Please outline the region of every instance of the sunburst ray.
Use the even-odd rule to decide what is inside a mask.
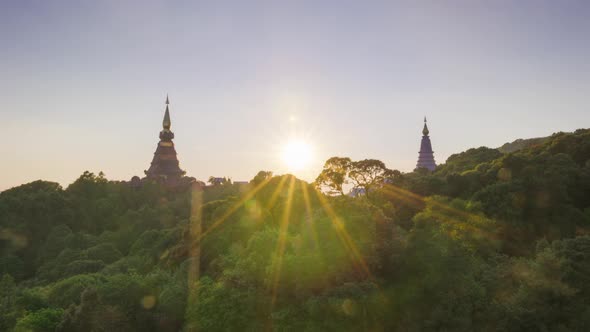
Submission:
[[[272,276],[272,284],[271,311],[275,304],[278,293],[278,283],[280,278],[283,258],[285,247],[288,230],[288,227],[291,215],[291,209],[293,197],[295,177],[291,176],[288,189],[288,194],[285,208],[280,224],[277,246],[275,253],[276,260],[274,263],[274,268]]]
[[[318,191],[314,191],[320,202],[334,226],[336,233],[341,241],[344,247],[348,250],[351,257],[351,261],[357,266],[361,269],[365,277],[371,278],[372,276],[367,264],[354,242],[348,233],[341,219],[335,212],[331,206],[322,193]]]
[[[301,190],[303,195],[306,211],[307,216],[306,217],[306,222],[307,226],[309,229],[312,236],[312,238],[314,242],[314,246],[316,249],[319,248],[319,242],[316,229],[312,219],[312,209],[309,194],[308,188],[304,182],[301,182]]]
[[[220,217],[212,223],[210,227],[207,228],[198,239],[199,241],[218,227],[237,211],[241,207],[257,193],[270,182],[270,178],[263,181],[254,188],[249,191],[237,202],[232,206]]]

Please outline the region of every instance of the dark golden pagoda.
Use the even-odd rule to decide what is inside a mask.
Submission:
[[[160,182],[164,182],[168,184],[176,184],[184,175],[186,172],[180,169],[179,164],[173,142],[174,134],[170,129],[171,125],[169,110],[169,100],[167,95],[165,113],[163,121],[163,129],[159,135],[160,140],[158,144],[152,161],[149,169],[145,171],[146,177]]]

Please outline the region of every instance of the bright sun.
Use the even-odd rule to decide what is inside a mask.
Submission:
[[[303,169],[309,165],[312,159],[312,149],[310,145],[304,141],[298,140],[292,140],[283,145],[281,156],[283,161],[286,165],[290,171],[295,171]]]

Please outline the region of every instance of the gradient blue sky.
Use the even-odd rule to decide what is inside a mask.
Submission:
[[[104,171],[108,178],[126,180],[148,168],[159,137],[166,93],[170,93],[172,124],[182,169],[201,180],[213,175],[248,181],[259,170],[286,171],[278,156],[281,146],[292,136],[303,137],[314,145],[314,163],[296,175],[311,181],[320,170],[324,160],[333,155],[381,159],[391,168],[409,171],[415,166],[424,115],[428,116],[436,161],[443,163],[450,154],[481,145],[496,147],[513,139],[548,135],[557,131],[570,131],[589,125],[590,73],[590,1],[246,1],[53,1],[1,0],[0,5],[0,98],[4,132],[0,147],[0,190],[41,178],[68,185],[85,170]]]

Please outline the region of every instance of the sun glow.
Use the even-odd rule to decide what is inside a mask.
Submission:
[[[290,171],[296,171],[301,170],[309,166],[312,160],[313,154],[313,150],[310,144],[304,141],[300,140],[291,140],[284,145],[281,152],[281,156],[283,161],[286,165]]]

